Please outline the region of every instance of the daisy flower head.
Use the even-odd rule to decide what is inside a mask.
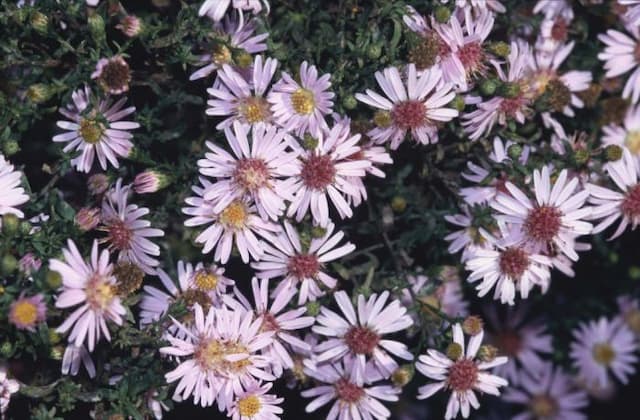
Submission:
[[[397,67],[391,67],[375,74],[376,80],[386,97],[382,96],[374,91],[367,89],[364,94],[356,93],[356,99],[379,110],[374,117],[377,127],[369,132],[369,137],[377,143],[385,143],[390,142],[391,149],[396,150],[409,132],[413,140],[421,144],[437,143],[438,139],[438,126],[458,116],[458,111],[446,106],[454,99],[455,94],[450,83],[445,83],[442,79],[442,70],[436,67],[425,70],[419,76],[415,64],[409,64],[404,81]]]
[[[272,363],[274,374],[279,378],[282,374],[284,369],[292,369],[294,364],[292,357],[293,351],[311,352],[311,346],[296,336],[295,331],[311,326],[316,319],[311,316],[304,316],[308,310],[304,306],[288,310],[284,310],[296,293],[296,289],[287,289],[274,294],[271,305],[269,307],[269,279],[258,280],[254,277],[251,284],[255,304],[253,305],[235,288],[235,299],[227,295],[225,301],[229,307],[240,306],[246,310],[253,311],[262,321],[261,331],[273,331],[274,335],[272,344],[261,351]]]
[[[464,262],[474,255],[477,249],[482,249],[491,248],[491,244],[487,240],[481,233],[481,228],[471,210],[476,210],[481,213],[489,208],[482,206],[471,209],[465,206],[462,214],[449,215],[445,215],[444,219],[451,224],[462,228],[447,235],[444,239],[449,242],[448,253],[455,254],[462,250],[461,262]]]
[[[165,236],[161,229],[151,228],[151,222],[141,218],[149,213],[149,209],[145,207],[140,207],[129,202],[131,191],[131,185],[122,186],[122,179],[118,179],[115,186],[105,196],[102,203],[101,221],[102,225],[99,229],[107,233],[107,237],[102,239],[101,242],[108,243],[111,250],[118,252],[118,261],[126,261],[135,264],[147,274],[154,274],[159,262],[155,257],[160,256],[160,247],[148,239]]]
[[[463,330],[460,324],[454,324],[452,328],[453,342],[449,347],[446,355],[434,349],[427,350],[427,354],[421,355],[415,365],[418,371],[435,382],[423,386],[418,389],[418,399],[425,399],[430,397],[440,390],[450,390],[451,394],[446,409],[445,420],[455,419],[460,411],[464,418],[469,418],[471,407],[477,409],[480,404],[474,391],[499,396],[500,394],[499,388],[509,385],[506,380],[498,376],[491,374],[486,371],[507,362],[507,357],[501,356],[489,361],[476,360],[477,353],[481,346],[484,335],[482,330],[477,334],[472,336],[466,347]]]
[[[488,306],[485,311],[488,324],[488,341],[494,345],[501,353],[508,357],[508,362],[495,368],[493,372],[497,375],[505,378],[512,384],[518,384],[522,378],[524,372],[534,376],[538,374],[545,365],[543,357],[553,352],[552,337],[547,333],[545,325],[539,320],[528,320],[528,308],[522,305],[516,309],[509,307],[507,311],[499,313],[494,306]]]
[[[466,263],[465,268],[471,273],[466,281],[473,283],[482,280],[476,287],[479,298],[484,296],[494,287],[494,299],[499,300],[504,304],[514,305],[516,294],[520,293],[521,299],[526,299],[534,286],[539,286],[544,294],[548,288],[551,276],[550,272],[551,260],[547,256],[539,254],[524,244],[525,240],[524,234],[521,230],[502,227],[502,237],[498,239],[493,237],[485,231],[480,232],[494,248],[476,249]]]
[[[526,243],[532,247],[534,252],[546,253],[555,245],[564,254],[573,261],[578,261],[578,255],[574,247],[576,237],[592,233],[592,225],[584,220],[591,215],[591,209],[585,206],[586,201],[590,194],[588,190],[579,188],[580,179],[576,176],[569,178],[568,170],[564,169],[559,173],[555,182],[551,183],[551,169],[546,165],[541,170],[535,169],[533,175],[533,192],[535,196],[535,201],[530,199],[524,192],[510,182],[505,183],[506,193],[500,192],[490,206],[499,213],[498,220],[521,228]]]
[[[12,214],[20,218],[24,217],[24,213],[17,208],[19,206],[25,203],[29,200],[29,196],[25,192],[24,188],[20,187],[22,173],[14,169],[13,165],[5,159],[4,155],[0,153],[0,216],[7,214]]]
[[[264,251],[264,243],[257,237],[264,237],[281,230],[280,226],[262,219],[257,212],[256,207],[245,198],[234,200],[219,212],[213,211],[217,203],[204,199],[205,192],[213,188],[214,184],[201,177],[200,180],[201,186],[193,186],[192,189],[196,195],[188,198],[184,201],[189,205],[181,210],[190,217],[183,223],[188,227],[208,225],[195,239],[196,243],[203,244],[203,254],[210,253],[215,247],[214,260],[225,264],[229,259],[234,243],[237,248],[244,263],[248,263],[251,256],[256,261],[261,258]]]
[[[86,86],[82,89],[78,89],[72,93],[72,102],[64,108],[59,108],[59,112],[69,120],[67,121],[58,121],[56,126],[68,132],[53,136],[53,141],[67,143],[63,149],[64,153],[74,150],[80,154],[72,159],[71,163],[78,171],[89,173],[97,156],[101,169],[106,170],[108,161],[115,168],[119,167],[118,158],[127,158],[134,147],[131,141],[133,135],[128,131],[140,127],[137,122],[122,120],[136,111],[134,106],[123,108],[128,98],[124,97],[113,103],[111,99],[98,99],[92,96],[90,88]]]
[[[212,88],[206,90],[212,98],[207,103],[209,107],[206,111],[207,116],[227,117],[215,127],[219,130],[229,127],[235,121],[253,125],[263,123],[272,123],[272,117],[270,106],[266,98],[267,92],[279,62],[272,58],[266,58],[263,63],[262,55],[256,55],[253,62],[251,79],[247,80],[239,73],[227,64],[223,65]]]
[[[19,329],[23,330],[27,330],[34,333],[36,325],[46,320],[47,309],[44,300],[44,296],[40,293],[26,298],[23,291],[17,300],[16,300],[10,304],[8,318],[9,322]]]
[[[353,378],[360,383],[367,380],[366,373],[372,368],[384,378],[388,378],[399,366],[389,353],[404,360],[413,360],[413,356],[408,350],[406,345],[398,341],[386,339],[385,335],[399,332],[408,329],[413,323],[412,318],[408,315],[405,307],[401,305],[400,300],[394,300],[388,303],[389,292],[385,291],[379,295],[375,293],[367,299],[362,295],[358,295],[356,308],[345,291],[339,291],[333,295],[343,315],[342,316],[325,307],[321,307],[320,313],[316,319],[317,323],[311,330],[316,333],[328,337],[327,341],[321,342],[315,349],[318,362],[334,361],[344,358],[353,361]]]
[[[69,341],[79,348],[85,341],[91,353],[102,335],[110,342],[110,335],[107,320],[121,326],[126,311],[119,297],[116,293],[116,280],[112,273],[113,266],[109,261],[109,252],[105,250],[99,251],[97,241],[93,242],[90,260],[85,261],[74,242],[69,239],[67,243],[67,248],[62,249],[64,260],[52,259],[48,263],[50,270],[60,273],[62,277],[62,287],[56,299],[55,307],[66,308],[77,307],[74,311],[57,329],[57,333],[65,333],[70,330]]]
[[[260,383],[256,382],[247,387],[247,390],[240,393],[236,398],[229,410],[229,416],[233,420],[279,420],[283,410],[278,404],[282,403],[284,399],[268,393],[272,387],[272,383],[259,384]]]
[[[98,83],[103,89],[106,92],[113,95],[118,95],[127,92],[129,89],[129,83],[131,80],[129,65],[121,55],[119,55],[109,58],[101,58],[98,62],[95,70],[91,75],[91,79],[97,79]]]
[[[77,345],[74,343],[69,343],[66,347],[63,356],[61,368],[62,374],[67,375],[76,376],[79,372],[81,366],[84,366],[85,369],[90,378],[94,378],[96,374],[95,365],[91,357],[89,352],[84,345]]]
[[[339,242],[344,238],[344,233],[340,231],[334,233],[335,225],[331,223],[325,228],[322,236],[313,238],[307,248],[303,247],[300,235],[286,219],[283,224],[284,230],[269,240],[273,245],[265,244],[265,253],[260,261],[252,263],[251,267],[256,271],[256,276],[261,279],[281,278],[273,293],[277,295],[284,293],[288,290],[295,290],[298,294],[298,304],[302,305],[309,301],[314,301],[325,294],[321,286],[332,290],[336,285],[338,280],[324,272],[326,264],[350,253],[356,248],[350,241],[338,247]]]
[[[628,149],[640,162],[640,105],[633,107],[629,107],[621,126],[615,123],[607,125],[602,128],[603,132],[602,142],[603,146],[616,145]]]
[[[297,153],[288,149],[293,140],[286,132],[273,125],[257,125],[252,127],[235,121],[232,128],[225,129],[225,134],[232,153],[231,153],[207,140],[206,145],[210,151],[198,163],[200,174],[217,179],[205,190],[204,199],[215,204],[212,209],[216,213],[220,213],[234,202],[247,197],[251,197],[260,216],[264,219],[271,219],[275,221],[283,214],[286,207],[285,200],[291,200],[294,192],[292,177],[298,173]]]
[[[477,13],[481,13],[485,11],[489,11],[493,13],[504,13],[506,10],[505,6],[498,0],[454,0],[456,8],[460,9],[467,13],[472,12]],[[445,3],[449,0],[441,0],[442,3]]]
[[[190,310],[196,302],[206,310],[212,306],[219,306],[222,301],[222,297],[226,294],[228,288],[236,283],[224,275],[225,269],[214,265],[206,266],[202,263],[194,264],[177,261],[177,284],[163,269],[157,269],[156,273],[165,290],[160,289],[150,285],[144,285],[144,293],[140,302],[140,322],[141,326],[149,325],[160,320],[167,312],[170,305],[178,299],[182,299]]]
[[[501,398],[505,401],[523,407],[524,411],[512,418],[519,420],[586,420],[587,416],[581,411],[587,407],[589,403],[588,397],[585,391],[578,388],[575,383],[574,379],[559,367],[554,366],[549,362],[545,362],[534,374],[522,372],[519,384],[514,384],[507,389]]]
[[[6,367],[0,365],[0,415],[4,416],[4,413],[7,411],[12,394],[18,392],[20,385],[18,381],[8,378],[7,371]]]
[[[190,75],[189,80],[192,81],[207,77],[215,71],[223,67],[225,64],[233,66],[237,71],[241,71],[252,62],[250,55],[261,52],[266,51],[267,46],[265,41],[269,33],[255,35],[258,23],[254,20],[245,23],[242,18],[238,19],[226,17],[222,22],[214,22],[213,29],[217,36],[221,41],[216,42],[207,53],[199,55],[198,60],[201,64],[200,68]]]
[[[506,73],[498,61],[491,61],[503,86],[496,96],[476,104],[476,110],[463,114],[461,123],[470,139],[474,141],[488,134],[496,123],[502,126],[506,125],[508,120],[512,119],[520,124],[524,123],[526,119],[531,113],[531,89],[525,77],[527,69],[532,59],[531,47],[527,44],[512,42],[506,64],[508,69]]]
[[[300,136],[307,132],[314,136],[318,136],[321,131],[329,129],[324,117],[332,112],[334,93],[329,90],[331,86],[330,74],[324,74],[319,77],[317,68],[304,61],[300,66],[298,82],[287,73],[282,71],[282,77],[273,87],[267,98],[271,105],[271,109],[276,123],[289,131],[293,131]]]
[[[260,13],[264,7],[268,15],[270,8],[269,2],[266,0],[205,0],[200,7],[198,13],[201,16],[207,16],[216,22],[220,21],[226,14],[229,6],[238,11],[241,17],[243,11],[249,11],[254,14]]]
[[[180,358],[179,365],[164,376],[169,384],[178,381],[173,398],[178,401],[184,400],[192,396],[195,404],[199,404],[204,407],[212,405],[216,400],[221,411],[231,406],[234,400],[241,392],[246,391],[245,386],[255,380],[273,381],[275,377],[268,372],[269,359],[257,353],[272,343],[272,332],[260,332],[261,320],[255,318],[252,311],[210,307],[206,314],[198,303],[193,306],[194,322],[188,327],[174,319],[176,331],[165,336],[170,345],[160,349],[160,353]]]
[[[358,144],[361,137],[358,133],[353,135],[340,124],[336,124],[329,130],[321,133],[315,138],[309,139],[310,147],[300,151],[298,171],[294,178],[292,188],[295,192],[287,213],[287,217],[294,217],[299,223],[310,209],[313,221],[322,227],[326,227],[329,223],[329,199],[342,219],[353,216],[353,212],[347,200],[350,196],[355,198],[360,195],[358,183],[354,182],[354,178],[363,178],[371,166],[371,162],[360,158],[353,158],[362,150]]]
[[[612,29],[607,30],[606,34],[601,34],[597,37],[605,44],[603,51],[598,54],[598,58],[604,62],[604,68],[606,71],[605,77],[612,78],[631,72],[627,80],[622,93],[623,99],[630,99],[633,105],[637,104],[640,99],[640,30],[636,28],[630,31],[631,36],[619,31]]]
[[[305,373],[319,383],[317,386],[301,392],[302,397],[314,399],[306,406],[306,412],[311,413],[330,402],[336,400],[326,416],[327,420],[339,419],[344,420],[373,419],[390,419],[391,413],[380,400],[391,402],[398,401],[401,390],[394,386],[381,383],[377,385],[362,384],[357,380],[353,363],[347,359],[334,363],[328,363],[316,365],[308,360],[305,363]]]
[[[579,378],[589,387],[605,388],[610,384],[612,375],[623,384],[627,384],[629,377],[636,372],[635,364],[638,360],[636,355],[638,344],[633,333],[627,326],[622,318],[618,317],[610,320],[603,317],[598,320],[580,324],[573,332],[574,341],[572,342],[570,355],[574,365],[578,371]]]
[[[622,160],[607,163],[606,170],[611,180],[615,183],[617,190],[610,189],[593,184],[587,184],[585,188],[591,193],[589,201],[593,204],[591,218],[601,221],[592,229],[594,234],[600,233],[620,219],[617,229],[609,239],[611,240],[621,235],[629,225],[634,230],[640,223],[640,184],[637,179],[640,172],[640,164],[637,158],[633,157],[628,149],[624,149]]]

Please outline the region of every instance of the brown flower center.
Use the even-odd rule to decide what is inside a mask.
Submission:
[[[288,272],[298,279],[300,280],[306,278],[314,278],[317,274],[320,268],[320,264],[315,254],[298,254],[289,258],[287,266]]]
[[[460,392],[471,390],[476,383],[478,378],[478,368],[474,361],[469,359],[463,359],[465,360],[460,360],[454,363],[449,369],[448,385],[452,390]]]
[[[300,175],[305,185],[311,189],[322,190],[333,183],[337,171],[333,162],[329,155],[317,155],[313,154],[303,161]]]
[[[561,213],[557,208],[549,206],[540,206],[530,210],[525,220],[524,227],[525,231],[529,238],[541,242],[550,242],[558,233],[562,224]]]
[[[515,281],[520,279],[520,278],[525,272],[529,265],[528,254],[520,248],[516,247],[510,247],[502,251],[499,258],[499,265],[501,273],[505,274]]]
[[[380,340],[380,336],[370,329],[365,327],[357,326],[359,327],[351,327],[344,337],[344,339],[347,345],[353,353],[360,354],[371,355],[378,344]]]
[[[353,404],[358,402],[365,394],[363,388],[349,381],[345,378],[338,380],[335,384],[335,389],[339,400],[348,404]]]
[[[408,100],[395,104],[391,112],[391,116],[395,125],[403,129],[414,129],[423,126],[427,120],[426,113],[427,109],[423,102],[416,100]]]
[[[123,221],[119,219],[115,219],[108,225],[107,229],[108,235],[108,239],[112,246],[119,250],[126,250],[130,249],[133,235],[132,231],[129,229]]]

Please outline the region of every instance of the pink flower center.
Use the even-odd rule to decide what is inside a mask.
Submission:
[[[276,318],[273,314],[269,312],[266,312],[262,314],[263,323],[262,321],[261,331],[279,331],[280,327],[278,322]]]
[[[360,354],[364,354],[371,355],[381,339],[378,334],[366,327],[353,327],[345,334],[344,340],[353,353]]]
[[[335,389],[339,399],[344,402],[351,404],[357,403],[365,394],[363,388],[354,384],[344,378],[339,380],[335,384]]]
[[[407,100],[396,104],[391,112],[391,114],[394,124],[402,129],[414,129],[423,126],[426,122],[426,107],[423,102],[416,100]]]
[[[511,330],[507,330],[497,335],[496,340],[497,347],[506,355],[510,357],[513,357],[517,356],[521,348],[521,339],[519,335],[516,331]]]
[[[316,276],[320,268],[320,264],[316,256],[312,254],[298,254],[289,258],[287,267],[289,272],[298,279],[311,278]]]
[[[480,43],[478,42],[474,42],[463,45],[458,51],[458,56],[468,74],[479,70],[482,66],[483,59],[484,57],[484,53]]]
[[[121,250],[126,250],[130,248],[133,234],[131,230],[127,227],[123,221],[116,219],[108,226],[108,240],[116,249]]]
[[[479,369],[473,360],[467,359],[466,359],[455,362],[449,369],[448,385],[453,391],[463,392],[472,389],[477,381]]]
[[[301,177],[305,185],[311,189],[322,190],[332,183],[337,172],[334,164],[330,156],[326,155],[311,155],[305,160],[303,162],[301,173]]]
[[[621,209],[623,214],[632,219],[632,223],[635,223],[640,220],[640,184],[637,184],[630,189],[621,205]]]
[[[529,261],[527,253],[520,248],[514,247],[509,247],[500,254],[499,262],[499,266],[502,273],[509,276],[512,280],[518,280],[525,272],[529,265]]]
[[[251,192],[254,192],[259,189],[269,185],[269,170],[266,163],[262,159],[250,158],[246,158],[238,161],[233,175],[236,182],[245,189]]]
[[[499,109],[508,116],[513,117],[524,108],[525,100],[520,96],[513,98],[504,98],[500,104]]]
[[[558,233],[561,226],[561,213],[557,208],[548,206],[541,206],[530,210],[524,224],[524,228],[527,235],[533,240],[541,242],[550,242]]]

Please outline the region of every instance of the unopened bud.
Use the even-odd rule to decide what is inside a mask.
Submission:
[[[0,262],[0,273],[5,275],[9,275],[13,273],[18,269],[19,263],[17,259],[13,255],[9,254],[5,254]]]
[[[9,341],[4,341],[0,346],[0,355],[4,357],[2,358],[7,358],[11,356],[13,352],[13,346],[11,342]]]
[[[22,235],[26,235],[30,234],[33,229],[33,225],[27,220],[24,220],[20,222],[19,230]]]
[[[496,91],[498,95],[507,98],[516,98],[521,92],[521,86],[517,83],[507,82],[501,84]]]
[[[454,342],[449,344],[446,350],[446,355],[449,359],[454,360],[454,361],[459,359],[463,354],[463,350],[461,345],[457,343]]]
[[[490,362],[494,360],[497,356],[499,351],[495,346],[490,345],[486,344],[488,345],[483,345],[479,348],[478,353],[478,358],[484,362]]]
[[[137,175],[134,180],[134,189],[137,194],[154,193],[167,186],[170,184],[170,180],[168,176],[162,172],[155,170],[147,170]]]
[[[446,6],[440,5],[435,9],[435,13],[434,13],[436,21],[440,23],[447,23],[449,20],[451,15],[451,11]]]
[[[63,357],[65,350],[63,346],[55,345],[57,346],[55,346],[51,348],[50,357],[54,360],[61,360]]]
[[[623,154],[623,150],[620,146],[614,145],[608,145],[605,149],[605,155],[607,160],[610,161],[616,161],[621,159]]]
[[[129,15],[124,17],[121,21],[116,27],[118,29],[122,32],[128,37],[131,38],[136,36],[140,34],[142,30],[142,24],[139,18],[134,15]]]
[[[38,104],[42,103],[48,100],[51,96],[51,90],[45,84],[37,83],[39,84],[34,84],[29,87],[26,92],[26,97],[32,102]]]
[[[88,180],[87,185],[89,192],[93,195],[100,195],[104,193],[108,189],[110,182],[108,177],[104,174],[97,174],[90,176]]]
[[[521,157],[523,150],[522,146],[518,144],[513,144],[508,147],[507,153],[509,157],[513,160],[517,160]]]
[[[2,149],[5,155],[7,156],[11,156],[19,152],[20,148],[19,143],[15,140],[11,139],[4,141]]]
[[[33,29],[42,34],[45,34],[47,31],[49,22],[49,18],[44,14],[36,10],[31,17],[30,22]]]
[[[399,213],[400,213],[404,212],[407,206],[407,202],[405,198],[401,196],[394,196],[392,199],[391,206],[394,212]]]
[[[391,113],[388,111],[377,111],[374,115],[373,120],[374,124],[379,127],[382,128],[386,128],[392,125],[393,121]]]
[[[366,54],[367,52],[367,57],[372,60],[378,59],[381,55],[382,53],[382,49],[380,45],[374,44],[375,45],[370,45],[367,49]]]
[[[463,321],[462,326],[463,331],[468,335],[474,336],[482,332],[483,328],[483,320],[478,316],[473,315],[469,316]]]
[[[344,98],[342,103],[345,109],[350,110],[354,110],[357,106],[357,102],[356,98],[352,95],[350,95]]]
[[[320,310],[321,306],[319,302],[315,301],[309,301],[311,302],[307,302],[306,307],[307,313],[309,316],[316,317],[320,312]]]
[[[88,19],[88,24],[93,40],[98,44],[102,44],[106,41],[105,30],[105,23],[103,18],[97,13],[93,13]]]
[[[2,232],[4,235],[11,236],[15,235],[19,229],[20,220],[16,215],[9,213],[2,216]]]
[[[53,329],[49,329],[48,332],[49,343],[53,345],[60,343],[61,339],[61,335]]]
[[[89,208],[85,207],[80,209],[77,213],[75,217],[75,222],[79,229],[85,232],[90,231],[97,227],[100,221],[100,209],[96,208]]]
[[[509,44],[505,42],[499,41],[500,42],[496,42],[489,44],[488,48],[489,52],[499,57],[503,58],[507,58],[510,53],[510,48]]]
[[[414,369],[412,364],[406,364],[401,366],[393,372],[391,378],[394,385],[399,388],[403,387],[409,383],[412,379],[414,374]]]
[[[480,87],[480,91],[483,96],[490,96],[494,95],[497,89],[498,85],[498,84],[495,80],[491,79],[486,79],[481,82]]]
[[[56,271],[49,270],[46,274],[45,280],[47,284],[50,288],[55,289],[59,288],[62,284],[62,277],[60,273]]]
[[[573,156],[576,163],[580,165],[584,164],[589,160],[590,156],[590,154],[588,150],[582,149],[580,149],[575,151],[574,156]]]
[[[465,106],[465,101],[463,96],[461,95],[456,95],[449,105],[458,111],[461,112],[464,110]]]
[[[321,238],[325,235],[327,231],[325,228],[318,226],[313,226],[311,230],[311,237],[315,239]]]
[[[311,150],[315,149],[318,145],[318,139],[308,133],[307,133],[303,135],[302,143],[303,147],[307,150]]]

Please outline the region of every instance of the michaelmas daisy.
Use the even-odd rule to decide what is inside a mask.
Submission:
[[[607,78],[613,78],[631,72],[624,87],[622,95],[624,99],[631,99],[632,104],[637,104],[640,99],[640,31],[637,27],[630,31],[633,37],[619,31],[610,28],[605,34],[601,34],[597,37],[605,44],[604,50],[598,54],[598,58],[605,62],[604,66]]]
[[[22,173],[14,170],[14,166],[3,157],[5,156],[0,153],[0,216],[7,214],[12,214],[18,217],[24,217],[24,213],[16,208],[29,200],[29,196],[25,193],[24,188],[19,187]]]

